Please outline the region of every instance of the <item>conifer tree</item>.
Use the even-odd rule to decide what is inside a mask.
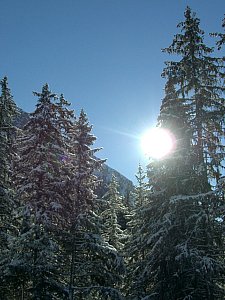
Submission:
[[[169,300],[180,299],[223,299],[225,292],[223,288],[224,280],[224,274],[223,253],[224,249],[223,240],[223,232],[221,218],[221,210],[224,204],[222,198],[218,196],[216,191],[205,191],[205,186],[200,182],[205,180],[204,175],[197,172],[193,158],[195,154],[192,138],[193,130],[190,125],[183,98],[179,99],[178,94],[174,89],[173,79],[169,78],[165,90],[166,94],[161,107],[158,125],[171,131],[177,144],[173,152],[163,159],[151,161],[148,167],[149,184],[151,189],[148,198],[148,203],[139,211],[137,216],[141,221],[134,234],[130,250],[131,277],[129,278],[130,286],[130,299],[165,299]]]
[[[104,232],[105,232],[104,236],[106,240],[111,245],[118,251],[121,252],[123,248],[123,244],[124,242],[125,236],[118,222],[117,214],[121,212],[121,210],[124,210],[124,206],[122,204],[122,198],[118,190],[118,184],[115,176],[113,173],[111,181],[108,188],[108,192],[103,196],[103,199],[105,203],[105,208],[102,214],[104,226],[105,228]]]
[[[204,31],[200,29],[200,21],[188,6],[184,13],[185,19],[183,22],[179,23],[177,27],[180,29],[180,33],[176,34],[171,45],[163,50],[164,52],[176,55],[182,58],[178,61],[168,61],[164,70],[162,76],[168,79],[170,76],[179,98],[184,98],[186,106],[189,108],[189,122],[193,130],[192,139],[195,146],[195,167],[198,172],[203,173],[205,179],[202,183],[206,191],[210,189],[207,179],[214,180],[218,180],[223,169],[224,155],[224,148],[221,142],[224,134],[224,123],[223,119],[224,111],[223,99],[221,95],[223,88],[220,83],[220,81],[223,71],[223,67],[219,64],[217,59],[212,57],[213,49],[204,45]]]
[[[3,296],[7,296],[10,288],[10,283],[6,281],[5,274],[4,270],[7,263],[7,257],[9,242],[12,236],[15,232],[13,227],[12,216],[12,212],[14,208],[15,204],[13,195],[12,176],[13,141],[15,135],[15,131],[13,125],[13,119],[17,113],[17,109],[9,88],[8,87],[8,82],[7,77],[4,77],[1,83],[0,110],[0,298],[3,298]]]
[[[122,299],[122,297],[117,289],[117,284],[120,280],[120,274],[123,269],[122,259],[114,248],[104,240],[101,234],[101,224],[99,216],[95,213],[100,209],[97,206],[96,196],[94,191],[98,182],[96,177],[93,172],[100,167],[104,161],[95,158],[94,155],[99,149],[90,149],[96,139],[91,132],[92,128],[89,124],[86,113],[82,110],[79,117],[75,122],[74,127],[70,132],[71,165],[71,174],[68,179],[67,184],[67,196],[66,207],[61,211],[66,211],[66,218],[65,231],[63,232],[63,248],[65,252],[64,256],[70,259],[64,264],[70,267],[66,270],[68,275],[65,279],[68,283],[69,300],[78,299]]]
[[[146,202],[147,194],[147,190],[146,175],[141,165],[142,164],[139,164],[138,169],[138,171],[136,175],[135,176],[137,181],[137,185],[135,187],[135,192],[134,190],[135,198],[135,208],[140,207]]]
[[[60,104],[55,103],[56,95],[51,92],[47,84],[42,87],[42,93],[33,93],[39,97],[35,112],[31,114],[30,119],[24,128],[23,134],[18,140],[18,146],[20,158],[16,165],[15,172],[15,182],[17,189],[17,195],[20,201],[20,207],[17,211],[20,222],[20,232],[11,247],[11,262],[8,268],[8,272],[12,278],[16,276],[21,286],[21,290],[25,299],[53,299],[58,295],[60,300],[63,296],[64,291],[57,279],[57,256],[58,246],[52,232],[59,222],[58,212],[62,206],[63,199],[61,188],[64,172],[64,162],[62,158],[65,154],[64,139],[62,135],[62,109],[63,111],[62,100]]]
[[[139,247],[140,238],[139,233],[139,229],[142,225],[142,220],[140,217],[140,212],[148,200],[147,197],[147,193],[148,187],[146,181],[147,181],[147,177],[140,163],[136,174],[135,175],[137,181],[137,185],[136,185],[133,193],[134,199],[134,206],[130,213],[129,217],[128,228],[127,227],[128,237],[127,242],[125,245],[125,255],[127,266],[127,275],[125,279],[125,286],[124,290],[128,297],[130,293],[134,295],[131,291],[131,287],[134,281],[134,271],[136,267],[136,264],[139,259],[143,258],[141,252],[140,254],[141,249]],[[139,294],[139,290],[135,292],[135,298]]]
[[[181,29],[181,34],[176,35],[172,45],[164,51],[183,56],[180,62],[168,62],[163,74],[168,80],[165,90],[166,94],[161,107],[158,126],[171,130],[177,145],[172,153],[162,160],[152,160],[148,167],[149,184],[151,189],[148,199],[149,203],[139,212],[139,218],[143,221],[135,233],[136,241],[136,247],[131,248],[132,274],[133,284],[130,291],[131,299],[223,299],[224,297],[223,228],[221,213],[224,201],[210,185],[212,179],[218,179],[222,173],[223,149],[222,139],[223,131],[223,114],[222,99],[220,95],[221,89],[217,80],[221,74],[215,60],[208,55],[213,51],[203,44],[203,32],[199,28],[199,20],[191,12],[188,6],[185,12],[185,21],[178,25]]]
[[[13,206],[12,199],[10,191],[11,187],[11,171],[12,157],[13,155],[12,150],[13,128],[13,119],[17,112],[16,105],[14,101],[9,88],[8,87],[7,76],[1,82],[2,92],[0,98],[0,218],[1,226],[0,224],[1,236],[1,247],[6,243],[7,238],[6,234],[10,226],[6,219],[10,217]]]

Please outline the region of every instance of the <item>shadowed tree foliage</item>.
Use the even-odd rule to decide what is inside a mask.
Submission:
[[[169,129],[176,142],[174,151],[164,159],[151,161],[148,167],[148,174],[151,191],[148,198],[149,203],[140,210],[138,217],[142,220],[134,235],[136,247],[131,247],[130,256],[134,284],[131,287],[130,294],[132,299],[223,299],[225,294],[224,289],[224,266],[223,215],[224,199],[210,185],[213,179],[219,180],[223,169],[224,147],[222,142],[224,125],[223,120],[224,116],[222,92],[223,90],[219,84],[221,68],[217,64],[215,59],[208,56],[213,51],[203,44],[203,32],[199,27],[199,21],[187,6],[185,13],[185,21],[180,23],[181,33],[176,35],[171,46],[163,51],[180,56],[181,60],[177,62],[167,62],[162,76],[168,79],[165,90],[165,96],[161,107],[158,126]]]
[[[193,130],[192,135],[192,142],[195,146],[195,167],[197,172],[204,173],[205,179],[204,185],[205,191],[209,190],[208,180],[218,180],[224,167],[224,147],[222,143],[222,139],[224,135],[224,100],[221,95],[225,88],[221,84],[221,78],[223,75],[223,66],[218,63],[218,59],[212,57],[213,49],[208,47],[204,43],[204,31],[199,28],[200,21],[188,6],[184,14],[185,20],[177,25],[181,32],[175,35],[172,43],[169,47],[162,50],[171,55],[175,55],[181,60],[177,61],[167,61],[162,76],[171,80],[174,85],[178,97],[183,99],[185,105],[188,109],[188,121]]]
[[[11,293],[10,287],[10,283],[7,279],[5,272],[5,268],[8,262],[8,249],[10,241],[16,230],[13,224],[12,215],[13,210],[15,207],[15,201],[13,193],[12,178],[12,163],[14,155],[13,142],[15,134],[15,129],[13,125],[13,120],[17,113],[17,108],[12,96],[10,90],[8,86],[8,81],[6,76],[1,81],[0,111],[0,298],[8,297]]]

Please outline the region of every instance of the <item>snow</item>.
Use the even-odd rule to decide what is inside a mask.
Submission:
[[[172,196],[170,199],[170,203],[173,204],[174,204],[179,201],[184,201],[195,200],[204,199],[206,197],[210,196],[215,195],[215,192],[213,191],[211,191],[206,193],[202,193],[191,195],[180,195]]]

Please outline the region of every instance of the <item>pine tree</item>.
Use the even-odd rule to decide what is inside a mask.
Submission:
[[[213,49],[208,47],[204,43],[204,31],[199,28],[200,21],[188,6],[185,11],[185,20],[177,25],[181,32],[175,35],[174,39],[171,45],[162,51],[181,57],[180,61],[172,61],[166,62],[166,66],[163,72],[162,76],[168,79],[170,77],[175,87],[179,98],[184,98],[186,106],[189,108],[189,121],[193,131],[192,139],[195,146],[195,166],[199,173],[204,173],[205,179],[202,183],[206,191],[210,189],[207,179],[218,181],[223,169],[224,155],[224,148],[221,141],[224,134],[224,124],[223,120],[224,110],[223,99],[221,95],[223,88],[220,83],[220,81],[223,71],[223,67],[218,63],[218,59],[212,57]]]
[[[135,198],[135,208],[140,207],[146,202],[147,196],[147,190],[146,175],[141,165],[142,164],[139,164],[138,169],[138,171],[136,175],[135,176],[137,181],[137,185],[135,187],[135,192],[134,190]]]
[[[136,252],[142,250],[142,257],[135,255],[136,262],[133,269],[136,278],[132,291],[136,288],[140,293],[133,294],[133,299],[223,299],[225,294],[223,289],[224,277],[222,224],[221,211],[224,204],[223,199],[209,186],[213,179],[219,180],[222,170],[222,162],[224,157],[222,140],[223,132],[223,113],[222,100],[220,96],[221,88],[217,81],[220,76],[220,66],[216,65],[216,60],[208,56],[213,51],[203,44],[203,31],[199,29],[199,22],[188,6],[185,12],[185,21],[178,25],[181,30],[181,34],[176,35],[172,45],[164,51],[183,56],[179,62],[168,62],[163,74],[168,80],[165,91],[166,95],[162,104],[159,119],[159,126],[170,129],[175,138],[176,144],[175,151],[165,159],[152,161],[148,167],[148,174],[151,191],[149,198],[149,203],[140,213],[139,218],[143,220],[137,232],[140,237]]]
[[[101,234],[101,224],[100,219],[96,212],[99,210],[94,192],[98,181],[93,172],[100,167],[104,161],[95,158],[94,155],[99,149],[90,149],[96,139],[91,132],[92,128],[89,124],[87,117],[84,111],[82,110],[79,117],[75,122],[74,127],[69,134],[70,138],[71,160],[71,174],[68,179],[67,184],[67,196],[66,207],[63,207],[62,212],[66,212],[66,222],[65,226],[66,230],[62,231],[63,235],[62,240],[63,242],[64,256],[70,259],[64,264],[68,266],[66,280],[68,283],[69,300],[78,299],[122,299],[122,297],[117,289],[117,285],[121,278],[119,274],[123,271],[123,267],[122,260],[115,249],[104,240]]]
[[[41,93],[34,93],[39,99],[35,112],[31,114],[30,119],[24,128],[23,134],[18,140],[18,148],[20,158],[16,165],[15,172],[15,182],[17,189],[17,196],[20,201],[20,207],[17,211],[18,222],[20,220],[20,232],[11,247],[11,262],[8,268],[8,272],[12,278],[16,276],[20,284],[23,294],[26,299],[55,299],[56,295],[62,297],[64,292],[63,288],[57,280],[57,258],[58,246],[53,234],[53,230],[59,223],[59,212],[62,207],[63,197],[61,190],[61,185],[64,178],[64,162],[65,150],[64,139],[62,135],[62,126],[63,104],[61,100],[59,104],[55,103],[56,95],[51,92],[47,84],[43,86]]]
[[[1,232],[1,247],[6,243],[7,238],[5,235],[10,227],[8,222],[5,221],[11,215],[11,211],[13,207],[12,199],[10,195],[11,183],[11,177],[12,151],[12,143],[14,130],[13,123],[13,119],[16,114],[17,110],[12,96],[9,88],[8,87],[7,76],[1,82],[2,93],[0,97],[0,218],[1,226],[0,224]]]
[[[107,242],[114,247],[117,251],[121,252],[123,250],[124,242],[126,237],[121,229],[121,227],[118,223],[118,219],[117,214],[119,214],[123,209],[124,211],[124,207],[122,203],[122,198],[118,190],[118,184],[115,176],[113,173],[111,180],[111,181],[108,187],[108,191],[103,197],[104,204],[105,208],[102,214],[104,226],[105,227],[104,232],[104,236]]]
[[[131,286],[129,293],[131,299],[165,299],[169,300],[180,299],[223,299],[225,292],[223,288],[224,280],[224,274],[223,253],[224,249],[223,240],[223,225],[221,221],[221,211],[224,204],[222,199],[216,192],[211,190],[205,191],[204,174],[200,174],[196,171],[194,158],[195,152],[192,137],[193,130],[190,125],[187,112],[187,108],[184,104],[183,98],[179,98],[173,83],[173,79],[169,78],[165,90],[166,94],[161,107],[158,126],[170,130],[176,142],[176,146],[173,152],[162,160],[152,160],[148,167],[149,184],[151,189],[148,198],[148,202],[138,213],[137,217],[141,222],[134,233],[130,249],[131,275],[129,279]]]
[[[17,113],[17,109],[9,88],[8,89],[8,84],[7,77],[4,77],[1,83],[0,110],[0,297],[7,296],[10,288],[10,283],[6,281],[5,272],[4,272],[7,261],[7,257],[9,242],[11,238],[15,231],[13,227],[12,216],[12,212],[14,208],[15,204],[13,193],[12,178],[12,169],[13,147],[13,138],[15,135],[15,131],[13,125],[13,119]]]
[[[138,230],[142,225],[142,220],[140,217],[140,212],[148,200],[147,196],[148,192],[148,186],[146,182],[147,180],[146,174],[144,172],[141,164],[139,164],[137,173],[135,176],[137,181],[137,185],[136,185],[133,193],[134,195],[134,206],[130,213],[127,231],[128,235],[127,243],[125,245],[125,255],[127,266],[127,275],[125,281],[125,291],[128,297],[130,293],[136,296],[139,294],[139,290],[131,292],[131,288],[133,284],[134,280],[134,269],[135,271],[137,261],[142,257],[141,250],[139,247],[140,238]]]

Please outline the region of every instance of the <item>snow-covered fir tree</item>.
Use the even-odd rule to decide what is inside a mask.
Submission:
[[[114,174],[113,173],[111,180],[110,184],[109,184],[107,193],[103,196],[104,204],[105,208],[102,214],[104,226],[104,236],[107,241],[120,252],[122,251],[126,237],[126,236],[118,223],[118,219],[117,215],[123,211],[125,210],[124,206],[122,202],[122,197],[119,192],[118,189],[118,183],[116,178]]]
[[[96,159],[94,155],[99,149],[93,149],[91,148],[96,138],[91,132],[92,128],[88,121],[87,116],[82,109],[79,117],[75,122],[69,134],[70,138],[71,159],[69,163],[71,164],[71,173],[67,180],[66,195],[67,200],[62,210],[66,215],[65,230],[62,230],[62,246],[66,260],[64,263],[66,276],[65,277],[68,287],[69,299],[123,299],[117,287],[118,283],[121,279],[120,275],[123,271],[123,263],[122,259],[118,254],[115,248],[105,241],[101,234],[101,224],[100,219],[96,212],[99,210],[94,192],[98,181],[94,173],[96,169],[100,168],[104,160]]]
[[[200,27],[200,21],[188,6],[184,12],[185,20],[176,26],[180,29],[180,33],[176,34],[171,45],[163,51],[171,55],[176,55],[179,61],[167,61],[162,76],[168,79],[170,76],[175,87],[178,97],[185,99],[185,104],[189,109],[189,121],[193,131],[192,139],[195,146],[195,162],[197,171],[205,174],[205,182],[201,183],[205,185],[205,191],[209,190],[208,179],[218,181],[224,166],[224,148],[221,141],[224,135],[224,123],[223,119],[224,113],[224,108],[223,99],[221,95],[224,89],[221,85],[221,79],[224,70],[222,65],[218,63],[218,59],[212,57],[213,52],[213,48],[208,47],[204,42],[204,32]]]
[[[8,247],[11,239],[15,231],[13,224],[12,217],[12,212],[15,206],[15,201],[13,196],[12,175],[13,144],[13,140],[15,135],[15,131],[13,125],[13,119],[17,113],[17,109],[9,88],[8,83],[7,77],[4,77],[1,83],[0,110],[0,298],[7,297],[10,290],[10,283],[7,279],[5,275],[5,269],[8,262],[7,258],[8,256]]]
[[[175,151],[163,160],[153,160],[149,165],[148,173],[151,190],[149,197],[149,203],[140,211],[139,216],[142,222],[135,235],[136,241],[136,248],[131,249],[131,259],[134,263],[132,268],[134,285],[131,286],[130,294],[132,299],[224,299],[224,258],[222,254],[224,250],[221,210],[224,204],[223,199],[210,186],[211,180],[219,178],[222,171],[221,165],[224,156],[222,140],[223,128],[223,118],[222,99],[220,95],[221,88],[217,80],[220,75],[215,60],[206,55],[213,51],[203,44],[203,33],[199,28],[199,21],[188,7],[185,12],[185,22],[178,24],[182,29],[182,33],[175,36],[173,43],[166,52],[183,55],[181,62],[168,62],[163,74],[168,80],[165,91],[166,95],[162,104],[159,119],[159,126],[170,129],[176,140],[176,146]]]
[[[13,119],[16,115],[17,109],[9,88],[8,87],[7,77],[3,77],[5,78],[1,81],[1,88],[2,90],[0,98],[0,238],[1,242],[0,245],[4,247],[5,244],[7,244],[7,232],[10,227],[10,222],[7,221],[7,218],[11,218],[11,211],[13,207],[13,202],[11,192],[11,172],[13,151],[12,144],[14,127],[13,126]]]
[[[19,234],[11,246],[11,261],[8,267],[8,274],[18,279],[16,288],[23,295],[23,299],[63,299],[64,289],[57,280],[58,272],[57,254],[58,246],[53,234],[53,229],[59,224],[59,215],[58,211],[62,208],[63,197],[61,189],[61,185],[64,178],[64,162],[65,150],[64,139],[62,135],[62,128],[63,102],[56,103],[56,95],[51,92],[47,84],[43,86],[41,93],[33,93],[39,98],[36,106],[36,110],[31,114],[30,119],[24,128],[23,134],[18,140],[18,153],[20,157],[16,165],[14,177],[18,197],[21,205],[17,211],[17,218],[20,223]]]
[[[205,174],[196,171],[196,160],[192,157],[197,153],[193,144],[193,130],[190,125],[187,112],[187,108],[184,104],[183,97],[179,98],[173,84],[173,79],[169,78],[165,90],[166,94],[162,104],[159,119],[159,126],[170,130],[176,142],[176,146],[173,152],[162,160],[152,160],[148,167],[149,184],[151,189],[148,198],[149,203],[143,206],[137,216],[142,221],[135,229],[130,249],[130,276],[129,280],[130,286],[128,299],[165,299],[169,300],[180,299],[223,299],[225,294],[224,288],[224,258],[223,225],[221,221],[221,210],[224,205],[223,199],[217,193],[211,189],[206,190],[205,179]]]
[[[147,198],[147,194],[148,186],[146,180],[147,179],[146,174],[143,169],[143,168],[139,162],[139,164],[137,174],[135,175],[137,182],[136,186],[135,187],[134,195],[135,201],[135,208],[140,207],[145,203]]]
[[[138,230],[142,223],[142,219],[140,219],[140,212],[143,206],[148,200],[147,195],[148,191],[147,176],[139,162],[137,174],[136,172],[135,176],[137,181],[133,194],[134,201],[134,205],[130,212],[128,217],[127,230],[127,234],[128,236],[124,251],[125,255],[125,259],[127,264],[127,275],[125,279],[125,287],[124,289],[127,296],[130,294],[130,287],[132,286],[134,278],[133,277],[134,268],[136,267],[136,263],[141,256],[138,249],[139,238],[140,238]]]

